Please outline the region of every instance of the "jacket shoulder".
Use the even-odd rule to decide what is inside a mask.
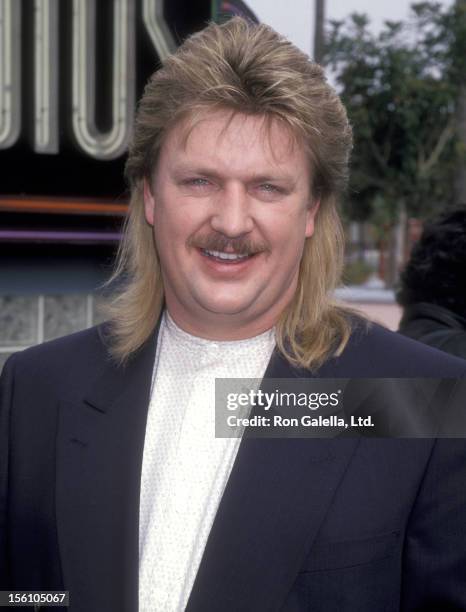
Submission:
[[[86,380],[92,380],[111,358],[103,339],[103,326],[100,325],[34,346],[14,354],[8,361],[5,368],[14,363],[15,376],[28,383],[28,386],[38,385],[42,387],[70,389]]]

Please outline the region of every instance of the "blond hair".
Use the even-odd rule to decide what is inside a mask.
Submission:
[[[152,230],[144,218],[143,181],[152,177],[164,139],[176,123],[211,109],[226,109],[239,113],[256,115],[282,122],[305,148],[309,158],[312,196],[320,199],[320,208],[316,218],[314,236],[306,240],[300,267],[297,290],[292,301],[284,311],[276,325],[276,339],[279,350],[293,365],[314,369],[333,354],[340,354],[349,338],[351,327],[347,310],[334,302],[331,296],[340,279],[343,262],[343,232],[337,209],[337,202],[346,185],[352,134],[345,110],[338,96],[326,81],[323,69],[288,41],[265,24],[256,25],[236,16],[222,25],[212,23],[202,31],[189,37],[151,78],[146,86],[137,111],[133,139],[125,169],[125,174],[131,189],[129,212],[115,270],[109,283],[118,279],[123,284],[108,305],[111,354],[120,362],[126,361],[151,335],[163,309],[164,295],[160,266]]]

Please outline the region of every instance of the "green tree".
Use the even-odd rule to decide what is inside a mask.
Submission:
[[[379,35],[371,33],[367,16],[353,13],[345,22],[331,21],[327,37],[325,61],[332,71],[354,128],[355,144],[352,161],[352,172],[349,193],[344,207],[346,216],[351,220],[373,222],[381,240],[387,241],[399,220],[411,216],[425,218],[460,198],[466,199],[466,0],[457,0],[447,9],[437,2],[423,2],[412,5],[412,18],[406,23],[387,21]],[[393,281],[397,262],[393,262],[391,277]]]
[[[377,36],[371,33],[366,15],[353,14],[346,23],[332,21],[328,39],[326,61],[334,72],[337,84],[354,127],[355,143],[352,165],[352,176],[346,210],[350,218],[357,220],[374,220],[380,225],[394,224],[402,206],[410,214],[423,217],[453,199],[452,174],[454,167],[455,96],[456,87],[446,76],[449,67],[445,49],[439,49],[438,36],[443,27],[439,14],[443,16],[439,5],[433,3],[412,6],[414,17],[411,23],[387,22],[382,32]],[[427,17],[435,14],[435,18],[426,25]]]

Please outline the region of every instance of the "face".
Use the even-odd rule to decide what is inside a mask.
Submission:
[[[262,117],[215,111],[200,121],[188,132],[186,122],[176,125],[168,134],[162,146],[158,164],[150,183],[145,182],[144,193],[146,220],[153,228],[161,266],[168,311],[179,326],[192,334],[211,339],[228,340],[252,337],[272,327],[295,293],[300,263],[305,242],[313,233],[318,202],[313,201],[310,191],[311,177],[304,148],[293,139],[288,129],[276,120],[268,125]]]

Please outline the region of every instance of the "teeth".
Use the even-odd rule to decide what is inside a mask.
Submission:
[[[241,255],[232,253],[228,253],[216,251],[211,251],[206,249],[202,249],[207,255],[221,259],[226,260],[230,260],[232,261],[246,258],[249,255]]]

